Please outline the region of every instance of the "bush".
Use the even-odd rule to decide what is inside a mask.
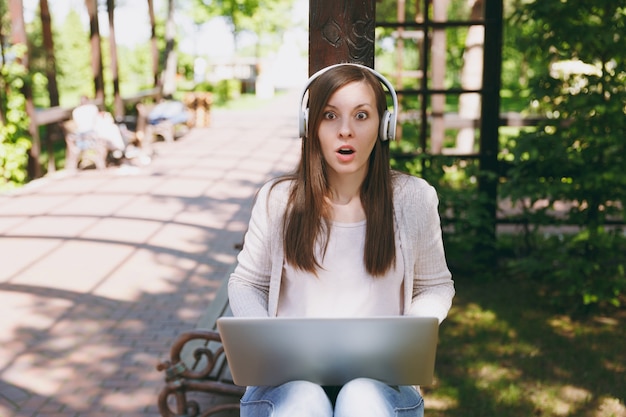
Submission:
[[[622,307],[626,301],[626,259],[623,255],[626,251],[626,238],[620,232],[601,230],[594,234],[584,230],[578,233],[541,235],[536,234],[532,240],[532,248],[521,247],[520,240],[514,236],[505,237],[516,256],[509,258],[508,266],[513,274],[521,275],[535,282],[539,293],[545,301],[562,311],[573,314],[587,311],[595,308]]]
[[[233,100],[238,98],[241,94],[241,81],[232,79],[222,80],[216,83],[213,89],[214,95],[214,100],[217,105],[223,105]]]
[[[621,36],[626,19],[621,4],[606,0],[598,2],[545,0],[530,2],[515,12],[516,24],[529,28],[528,36],[519,40],[519,47],[528,62],[543,63],[534,67],[536,72],[530,79],[534,109],[546,118],[537,129],[525,132],[507,144],[509,171],[500,186],[500,195],[523,209],[518,219],[528,226],[518,241],[525,242],[524,256],[514,264],[519,272],[541,280],[550,301],[564,306],[621,305],[626,288],[624,277],[624,237],[619,231],[609,232],[607,226],[625,221],[626,179],[624,172],[626,152],[626,81],[626,37]],[[579,233],[542,236],[541,225],[552,225],[563,230],[574,227]]]
[[[21,91],[27,76],[22,66],[13,61],[0,66],[0,89],[8,94],[0,96],[0,104],[5,120],[0,122],[0,190],[17,187],[27,182],[28,151],[32,145],[28,131],[29,119],[26,112],[25,99]],[[7,55],[19,56],[21,51],[17,48],[12,48]]]

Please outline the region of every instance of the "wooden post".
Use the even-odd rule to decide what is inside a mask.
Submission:
[[[89,16],[90,26],[91,63],[92,67],[92,74],[94,82],[95,99],[100,102],[101,102],[104,107],[105,99],[104,82],[103,73],[102,58],[101,41],[98,17],[98,5],[97,0],[86,0],[86,5]]]
[[[345,62],[359,63],[374,68],[375,36],[375,0],[309,0],[309,74],[312,74],[325,67],[333,64]]]
[[[125,110],[123,106],[122,98],[120,92],[120,87],[119,72],[118,59],[117,44],[115,32],[115,21],[114,17],[115,5],[115,0],[107,0],[107,10],[109,26],[109,36],[110,58],[110,69],[112,78],[114,99],[113,104],[113,114],[116,120],[120,120],[124,116]]]
[[[432,88],[436,90],[445,90],[445,85],[447,45],[445,28],[439,28],[435,27],[432,32],[431,45],[430,49],[432,70],[430,71],[431,83]],[[446,126],[444,120],[445,105],[446,97],[442,94],[433,94],[431,97],[432,119],[431,126],[431,151],[434,155],[442,152]],[[448,7],[448,0],[438,0],[433,3],[433,20],[437,22],[445,22],[447,19]],[[428,74],[430,72],[425,68],[424,74]]]
[[[488,199],[486,208],[490,219],[490,223],[483,243],[484,247],[482,251],[486,259],[493,259],[493,251],[495,250],[497,202],[498,168],[499,134],[500,91],[501,83],[502,44],[503,28],[503,0],[485,0],[485,22],[483,80],[482,79],[483,93],[481,109],[480,168],[483,174],[479,182],[479,189]]]

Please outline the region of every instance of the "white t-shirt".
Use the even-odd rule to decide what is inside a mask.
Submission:
[[[321,244],[316,248],[322,267],[316,276],[287,264],[284,265],[277,316],[308,317],[355,317],[401,315],[403,310],[402,301],[403,264],[402,253],[399,247],[396,248],[396,265],[385,276],[373,277],[366,272],[364,261],[364,253],[366,221],[355,223],[333,223],[325,256],[321,254]]]

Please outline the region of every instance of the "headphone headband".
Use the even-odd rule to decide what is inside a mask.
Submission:
[[[334,68],[341,66],[353,66],[365,69],[374,75],[387,89],[392,98],[393,104],[393,111],[386,110],[381,116],[379,133],[382,141],[394,140],[396,135],[396,131],[398,102],[397,95],[392,85],[383,75],[371,68],[361,64],[351,63],[339,63],[323,68],[311,76],[308,80],[302,92],[299,116],[299,123],[300,137],[304,138],[307,134],[308,122],[308,108],[305,108],[305,96],[312,82],[324,73]]]

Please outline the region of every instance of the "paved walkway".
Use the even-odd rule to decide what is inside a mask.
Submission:
[[[155,401],[164,377],[154,368],[158,361],[167,357],[170,341],[183,330],[192,328],[237,257],[236,244],[241,244],[254,195],[262,182],[293,167],[300,153],[297,137],[297,93],[275,97],[260,110],[214,111],[212,127],[194,130],[174,143],[158,142],[156,157],[149,166],[138,168],[110,168],[101,172],[92,170],[71,174],[62,172],[33,183],[15,193],[0,195],[0,417],[89,416],[159,416]]]

